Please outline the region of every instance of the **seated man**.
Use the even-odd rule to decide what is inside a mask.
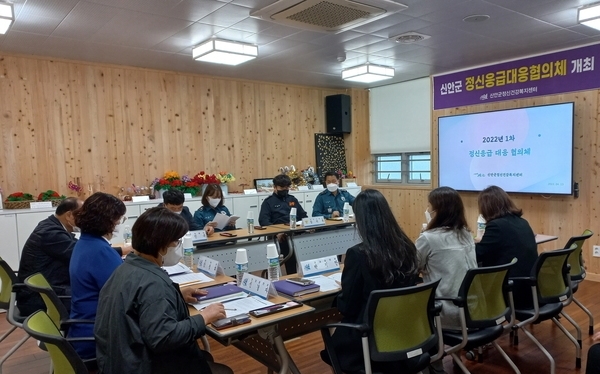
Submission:
[[[312,217],[322,216],[325,218],[334,218],[342,216],[344,203],[349,203],[352,207],[355,197],[345,190],[339,188],[339,181],[337,173],[330,171],[325,174],[325,187],[328,189],[318,194],[313,207]]]
[[[274,191],[272,195],[265,199],[262,204],[259,216],[259,225],[266,226],[276,224],[289,224],[290,220],[290,211],[293,206],[297,209],[296,217],[297,221],[307,217],[306,213],[296,198],[288,193],[291,185],[291,180],[289,176],[281,174],[273,178]],[[285,256],[289,254],[289,247],[287,241],[287,236],[284,234],[278,234],[278,238],[282,254]],[[296,273],[296,258],[294,254],[285,264],[287,274],[291,274]]]
[[[181,215],[185,219],[188,224],[190,231],[202,230],[203,228],[198,225],[195,221],[188,207],[184,206],[185,198],[184,194],[180,190],[174,189],[170,189],[165,191],[163,195],[163,202],[157,206],[161,207],[163,206],[175,213]]]
[[[69,267],[72,251],[77,240],[73,234],[74,225],[73,212],[84,203],[77,198],[71,197],[62,201],[56,209],[55,214],[50,216],[39,223],[30,235],[23,248],[20,260],[18,275],[19,282],[23,283],[26,278],[34,274],[41,272],[58,295],[70,295],[70,284]],[[40,309],[45,310],[45,305],[38,293],[26,288],[20,288],[17,293],[17,305],[21,315],[28,315]],[[70,310],[70,300],[64,305]]]

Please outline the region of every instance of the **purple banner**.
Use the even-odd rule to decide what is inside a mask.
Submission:
[[[537,96],[542,96],[591,89],[600,88],[600,68],[595,70],[595,61],[600,62],[600,44],[588,46],[479,68],[444,75],[434,76],[434,110]]]

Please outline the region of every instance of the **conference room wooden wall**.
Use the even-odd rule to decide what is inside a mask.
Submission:
[[[292,164],[301,169],[315,164],[314,134],[325,132],[324,96],[345,93],[352,95],[355,128],[368,126],[368,94],[366,90],[337,90],[228,79],[131,67],[58,60],[28,56],[2,55],[0,59],[0,94],[3,99],[0,120],[2,135],[0,155],[0,185],[6,193],[21,191],[37,193],[50,188],[68,195],[67,182],[79,180],[87,194],[89,188],[117,194],[118,186],[145,185],[169,169],[191,175],[203,170],[213,174],[222,170],[234,173],[237,180],[229,185],[230,189],[241,191],[240,184],[251,185],[254,178],[271,177],[278,173],[279,167]],[[365,141],[348,136],[348,158],[351,166],[354,162],[352,146]]]

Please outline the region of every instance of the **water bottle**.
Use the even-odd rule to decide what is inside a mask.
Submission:
[[[235,262],[236,264],[236,269],[237,273],[236,275],[237,285],[240,286],[244,274],[248,272],[248,262],[247,253],[246,249],[242,248],[238,249],[237,249]]]
[[[193,257],[194,247],[193,243],[192,234],[189,232],[184,235],[183,240],[183,254],[184,264],[191,269],[193,269]]]
[[[275,244],[268,244],[267,247],[268,272],[268,279],[273,282],[279,280],[279,272],[280,268],[279,255]]]
[[[296,229],[296,219],[297,209],[294,207],[293,206],[290,210],[290,229]]]
[[[247,228],[248,234],[253,234],[254,232],[254,220],[253,211],[249,211],[247,215]]]
[[[486,225],[486,221],[481,214],[478,216],[477,223],[477,238],[480,239],[483,237],[485,230]]]
[[[348,202],[345,202],[343,208],[343,222],[348,222],[349,220],[349,214],[350,206]]]
[[[124,244],[129,244],[129,246],[132,242],[132,233],[131,228],[129,225],[125,225],[123,228],[123,234]]]

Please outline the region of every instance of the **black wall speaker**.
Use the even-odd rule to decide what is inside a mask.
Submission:
[[[351,133],[351,97],[348,95],[340,94],[336,95],[326,96],[326,123],[327,133],[333,134],[338,133]]]

